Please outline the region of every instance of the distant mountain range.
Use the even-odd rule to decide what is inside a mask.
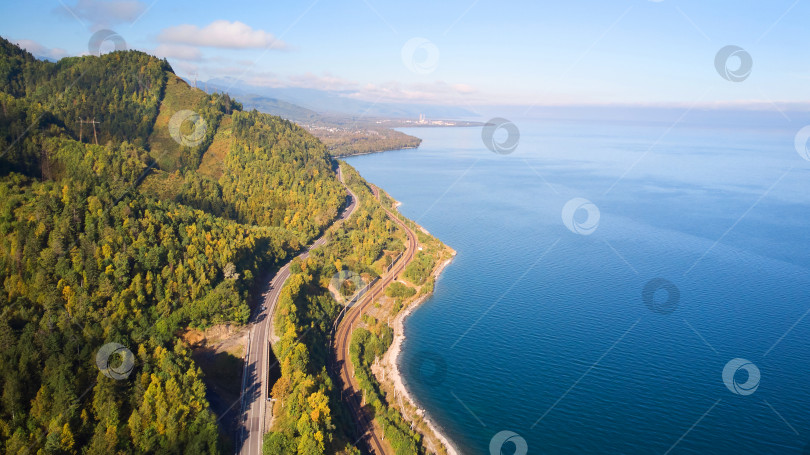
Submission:
[[[216,78],[206,81],[197,81],[197,87],[209,91],[224,91],[238,98],[246,109],[257,109],[297,121],[313,120],[320,114],[326,116],[376,118],[417,118],[422,114],[429,118],[452,119],[477,119],[478,115],[470,110],[453,106],[395,103],[376,103],[348,98],[348,92],[302,88],[279,88],[252,86],[230,78]]]

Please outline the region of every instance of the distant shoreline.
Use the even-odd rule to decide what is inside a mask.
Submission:
[[[379,150],[366,152],[361,152],[344,155],[338,155],[340,156],[333,155],[332,158],[335,159],[342,159],[351,157],[368,155],[387,152],[392,151],[404,150],[417,149],[420,147],[418,146],[414,146],[412,147],[403,147],[388,149]]]
[[[380,123],[379,124],[391,129],[400,128],[456,128],[479,127],[485,126],[487,122],[469,121],[445,120],[432,121],[428,121],[425,123],[411,123],[408,121],[402,121],[401,123],[391,120],[391,121]],[[444,122],[442,123],[430,123],[432,122]]]
[[[470,122],[470,124],[444,125],[423,124],[403,125],[386,126],[386,128],[394,129],[401,128],[466,128],[483,126],[486,124],[479,122]],[[331,155],[333,159],[342,159],[346,158],[380,153],[393,151],[419,149],[420,145],[413,146],[407,146],[387,149],[383,149],[365,152],[361,152],[341,155]],[[418,138],[421,142],[423,138]]]

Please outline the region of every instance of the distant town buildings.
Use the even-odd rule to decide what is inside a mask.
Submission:
[[[378,125],[383,125],[389,127],[412,126],[480,126],[482,123],[471,121],[435,120],[428,120],[425,114],[420,114],[418,120],[410,119],[380,119],[373,121]]]

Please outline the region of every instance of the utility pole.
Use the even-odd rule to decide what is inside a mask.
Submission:
[[[44,179],[50,180],[52,176],[51,175],[49,159],[47,152],[43,147],[40,152],[41,172]]]
[[[93,129],[94,141],[96,145],[98,145],[97,132],[96,128],[96,124],[100,124],[101,122],[96,121],[94,116],[93,120],[85,120],[81,119],[79,120],[80,126],[80,136],[79,141],[82,142],[83,132],[83,124],[92,124]]]
[[[95,116],[91,122],[93,126],[93,130],[94,136],[95,145],[98,145],[97,135],[96,130],[96,126],[94,126],[98,123],[100,124],[100,122],[98,122],[95,120]]]

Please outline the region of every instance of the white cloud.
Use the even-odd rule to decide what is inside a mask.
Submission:
[[[426,103],[461,104],[480,101],[477,96],[481,96],[474,87],[466,84],[451,84],[441,81],[436,81],[431,83],[403,84],[396,82],[391,82],[380,84],[366,84],[354,92],[344,95],[350,98],[368,101],[393,102]]]
[[[282,74],[258,68],[252,68],[253,61],[232,60],[225,58],[202,58],[205,64],[199,68],[195,66],[191,68],[189,60],[172,62],[173,68],[181,70],[178,74],[182,73],[181,63],[190,65],[184,74],[193,74],[198,70],[202,79],[224,79],[234,86],[245,87],[284,88],[300,88],[327,91],[346,98],[372,102],[398,102],[420,104],[436,104],[459,105],[480,104],[490,102],[493,94],[483,92],[477,87],[468,84],[439,81],[407,84],[397,82],[375,83],[363,83],[326,72],[316,74],[311,72],[294,74]],[[525,102],[525,97],[519,100]]]
[[[188,61],[178,61],[176,62],[172,62],[172,67],[176,73],[180,76],[185,75],[190,78],[198,73],[199,69],[200,69],[198,65],[192,62]]]
[[[359,87],[357,83],[335,76],[329,73],[325,73],[319,76],[312,73],[307,73],[299,75],[293,75],[288,77],[287,85],[302,88],[308,88],[333,91],[350,91],[355,90]]]
[[[35,41],[26,39],[15,40],[14,43],[31,53],[36,57],[53,59],[57,60],[69,55],[65,49],[57,48],[48,48]]]
[[[237,81],[241,81],[246,84],[252,86],[277,88],[289,86],[288,84],[280,78],[272,73],[267,73],[262,75],[244,76],[244,70],[235,67],[233,73]]]
[[[77,0],[76,5],[71,5],[64,3],[55,10],[61,15],[70,17],[75,16],[81,19],[88,20],[91,24],[91,28],[96,29],[122,23],[132,23],[142,15],[147,9],[147,5],[143,2],[136,0]]]
[[[200,61],[202,57],[201,51],[197,48],[192,46],[172,44],[160,44],[154,51],[154,55],[161,58],[177,59],[191,61]]]
[[[271,33],[260,30],[255,30],[248,25],[238,21],[231,22],[224,20],[217,20],[202,28],[195,25],[185,24],[167,28],[160,33],[158,40],[164,43],[182,44],[196,46],[236,49],[260,48],[281,49],[287,48],[287,44],[279,40]]]
[[[481,103],[487,100],[486,96],[476,88],[467,84],[452,84],[442,81],[407,84],[396,82],[389,82],[380,84],[370,83],[364,84],[327,73],[318,74],[308,73],[283,75],[272,72],[252,70],[246,71],[245,65],[230,65],[207,69],[206,73],[228,78],[233,81],[234,85],[273,88],[303,88],[330,91],[344,97],[363,101],[378,102],[428,103],[433,104],[464,105],[472,103]]]

